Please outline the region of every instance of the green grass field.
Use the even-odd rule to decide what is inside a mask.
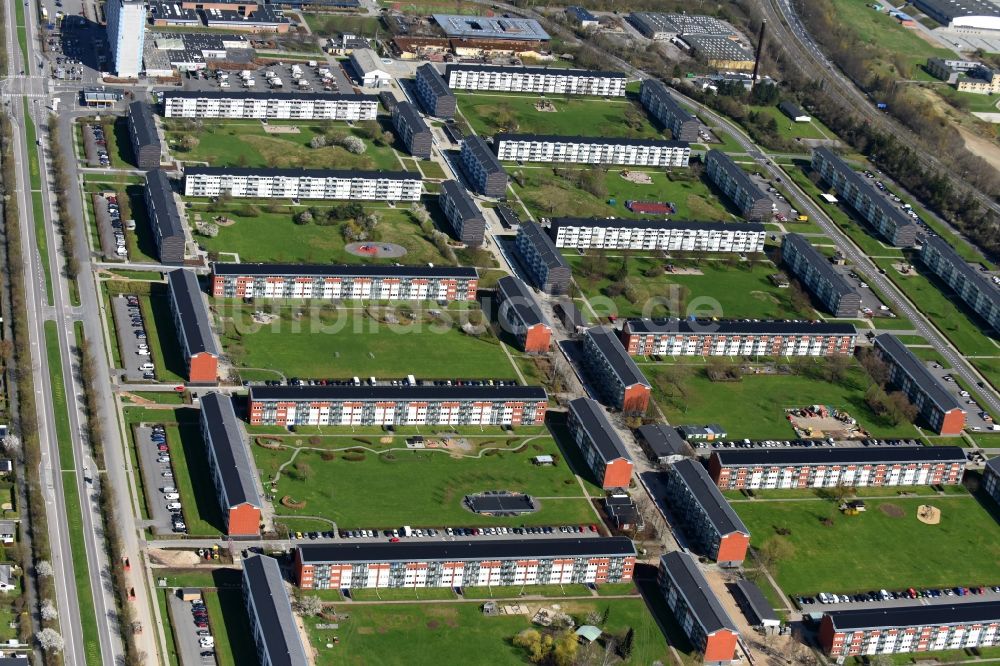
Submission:
[[[1000,556],[1000,524],[974,497],[954,495],[929,499],[868,500],[866,513],[852,517],[841,514],[833,502],[823,500],[778,502],[737,502],[732,505],[751,531],[753,545],[759,547],[769,539],[776,538],[775,526],[789,529],[791,533],[784,537],[791,544],[792,553],[777,564],[776,579],[786,594],[813,594],[820,591],[845,592],[916,587],[938,587],[998,584],[1000,576],[995,564]],[[928,502],[943,511],[940,525],[926,525],[916,519],[917,506]],[[901,516],[895,517],[884,512],[887,507]],[[832,525],[823,524],[826,519],[832,520]]]
[[[314,321],[293,321],[291,315],[297,308],[283,309],[279,320],[267,326],[253,325],[250,318],[251,310],[225,308],[227,320],[222,341],[227,353],[240,367],[274,369],[289,377],[317,378],[382,377],[405,377],[408,373],[424,379],[447,378],[472,378],[517,379],[516,372],[497,340],[488,332],[478,338],[467,335],[456,326],[424,323],[387,325],[356,311],[315,312]]]
[[[843,384],[834,384],[805,375],[745,375],[741,381],[728,383],[711,382],[700,370],[694,369],[685,380],[683,394],[674,387],[661,385],[659,378],[663,365],[643,364],[643,371],[653,385],[654,395],[671,424],[701,424],[717,422],[726,428],[730,438],[785,439],[794,437],[794,432],[785,417],[784,409],[814,404],[823,404],[846,410],[875,437],[915,437],[919,434],[912,425],[905,423],[894,425],[875,415],[865,403],[864,394],[871,381],[858,366],[850,371]]]
[[[911,76],[917,74],[918,66],[933,56],[946,58],[953,57],[953,53],[946,49],[935,47],[920,37],[917,30],[906,28],[886,13],[874,11],[864,0],[832,0],[832,4],[842,25],[849,26],[862,42],[876,44],[892,53],[898,58],[910,64],[911,72],[903,72],[904,76]]]
[[[311,31],[315,34],[321,36],[334,36],[345,32],[373,38],[377,30],[386,30],[377,16],[372,17],[366,16],[344,15],[321,13],[309,13],[303,12],[302,15]]]
[[[830,139],[835,137],[834,133],[822,125],[819,120],[814,118],[809,122],[794,122],[776,106],[748,106],[748,112],[756,112],[772,118],[776,121],[779,135],[791,139]],[[808,146],[803,145],[803,149],[808,149]]]
[[[334,609],[342,614],[337,631],[318,630],[315,625],[330,621],[318,618],[306,618],[311,645],[317,650],[317,665],[387,666],[398,665],[415,666],[452,663],[468,666],[496,666],[502,664],[523,664],[527,662],[527,652],[509,642],[518,632],[532,627],[528,615],[483,616],[479,603],[418,604],[416,605],[335,605]],[[631,627],[634,631],[634,646],[629,664],[671,663],[666,640],[643,601],[639,599],[595,600],[559,600],[560,608],[574,617],[580,625],[591,611],[600,614],[608,609],[608,620],[601,628],[610,635],[622,635]],[[603,658],[605,652],[599,642],[592,649]],[[340,641],[328,647],[335,635]],[[532,611],[542,604],[531,604]]]

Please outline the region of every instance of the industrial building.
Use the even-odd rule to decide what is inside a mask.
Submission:
[[[828,259],[799,234],[789,233],[782,238],[782,256],[783,262],[808,291],[834,316],[840,318],[855,318],[861,307],[861,296],[844,276],[835,270]]]
[[[185,247],[185,238],[183,224],[173,193],[170,181],[162,169],[157,168],[148,172],[145,177],[144,198],[148,218],[161,263],[168,265],[180,265],[184,263]]]
[[[455,541],[425,541],[317,544],[302,544],[293,553],[293,578],[301,589],[426,588],[498,587],[533,585],[598,584],[631,581],[636,558],[636,550],[631,540],[625,537]]]
[[[897,446],[891,447],[802,447],[747,449],[717,449],[711,454],[708,467],[710,475],[721,490],[831,488],[839,486],[854,487],[956,485],[961,483],[966,464],[964,451],[958,446]]]
[[[910,247],[916,243],[917,225],[898,207],[886,196],[876,188],[870,180],[859,174],[845,161],[829,149],[821,146],[814,150],[812,160],[812,168],[837,191],[838,195],[863,219],[872,226],[881,238],[892,245],[902,247]]]
[[[430,129],[426,124],[415,106],[408,102],[403,101],[395,105],[392,110],[392,120],[393,126],[402,143],[412,156],[423,159],[430,159],[433,141]]]
[[[554,218],[547,231],[557,248],[658,250],[668,251],[758,253],[763,251],[767,233],[762,224],[660,220],[637,220],[618,218]]]
[[[583,336],[584,350],[582,356],[591,387],[606,404],[627,414],[644,414],[649,405],[651,390],[651,386],[612,330],[602,326],[596,326],[587,330]]]
[[[732,38],[727,36],[704,34],[686,34],[676,39],[689,46],[693,57],[718,70],[733,71],[749,71],[753,69],[755,58],[754,53]]]
[[[228,68],[237,63],[242,64],[251,62],[255,56],[251,42],[245,35],[229,32],[222,33],[196,32],[179,32],[171,33],[158,30],[150,34],[150,39],[145,42],[142,58],[146,76],[150,78],[163,77],[174,77],[181,72],[193,72],[207,69],[211,65],[216,65],[221,68]],[[163,95],[165,91],[157,91],[157,95]]]
[[[924,266],[956,293],[963,303],[985,321],[991,330],[1000,330],[1000,292],[990,276],[972,266],[945,240],[935,234],[927,233],[921,240],[920,258]]]
[[[154,117],[150,105],[143,101],[136,101],[129,104],[127,108],[127,118],[130,141],[137,166],[141,169],[154,169],[160,167],[161,145]]]
[[[111,52],[113,66],[115,75],[120,78],[138,78],[142,68],[142,57],[144,46],[146,15],[146,8],[143,0],[107,0],[104,6],[106,21],[106,33]]]
[[[391,73],[387,71],[378,54],[370,48],[364,48],[353,51],[349,58],[349,62],[359,84],[365,88],[380,88],[389,86],[393,78]]]
[[[249,620],[249,624],[256,649],[258,663],[264,666],[300,666],[309,662],[295,618],[290,598],[286,589],[278,561],[270,556],[254,555],[243,560],[243,597]]]
[[[1000,457],[995,457],[988,460],[983,471],[981,488],[996,502],[1000,505]]]
[[[236,91],[230,92],[198,91],[164,91],[160,93],[164,117],[205,118],[280,119],[362,121],[376,119],[379,103],[378,97],[373,95],[292,92],[288,93]]]
[[[1000,30],[1000,6],[988,0],[914,0],[913,4],[917,9],[945,27],[962,28],[977,30]]]
[[[435,66],[429,62],[418,67],[415,74],[415,87],[417,98],[426,113],[439,118],[453,118],[457,109],[457,99]]]
[[[470,246],[477,247],[483,244],[485,237],[486,224],[484,216],[466,189],[458,181],[448,180],[441,183],[438,199],[438,204],[445,216],[448,220],[456,238]]]
[[[699,140],[700,122],[695,116],[677,102],[670,93],[666,85],[658,79],[644,79],[641,86],[640,100],[646,110],[666,128],[670,130],[672,139],[687,142],[695,142]]]
[[[658,41],[670,40],[682,35],[714,35],[732,38],[738,37],[738,33],[730,26],[716,18],[706,15],[646,12],[632,12],[626,19],[648,38]]]
[[[945,388],[942,381],[929,371],[924,362],[913,354],[895,335],[885,333],[874,337],[874,348],[879,357],[886,363],[890,371],[889,382],[907,395],[912,404],[918,409],[921,419],[935,432],[940,435],[960,435],[964,427],[966,413],[956,396]]]
[[[512,334],[517,340],[522,351],[529,353],[544,353],[548,351],[551,343],[552,330],[533,295],[521,280],[513,276],[506,276],[497,281],[497,319],[503,330]]]
[[[201,12],[205,20],[205,25],[209,28],[231,30],[257,34],[264,33],[274,33],[283,34],[289,32],[292,22],[270,3],[253,4],[253,8],[243,12],[233,9],[226,9],[210,7],[205,7]]]
[[[547,405],[547,394],[541,386],[439,386],[426,384],[413,386],[369,385],[331,386],[251,386],[249,396],[249,422],[253,425],[297,426],[302,425],[384,426],[433,425],[534,425],[543,423]]]
[[[658,424],[648,424],[639,427],[635,432],[636,440],[640,445],[651,461],[661,465],[671,464],[690,456],[694,456],[694,451],[680,435],[674,427]]]
[[[696,650],[702,653],[702,663],[706,666],[728,666],[734,658],[739,634],[733,621],[724,609],[692,556],[680,551],[674,551],[661,556],[658,577],[659,588],[676,620]]]
[[[447,65],[445,73],[445,79],[450,90],[492,91],[612,97],[624,97],[627,80],[626,75],[620,72],[525,66],[497,66],[461,63]]]
[[[602,407],[595,401],[588,398],[578,398],[569,402],[569,408],[567,425],[572,441],[583,457],[588,469],[594,474],[594,480],[606,489],[617,488],[627,488],[630,483],[633,470],[632,460],[620,437],[609,421]]]
[[[463,139],[459,160],[464,174],[475,191],[488,197],[500,197],[505,195],[508,182],[508,175],[488,144],[479,135],[472,135]]]
[[[663,500],[673,519],[677,521],[687,540],[699,555],[706,556],[725,568],[739,566],[745,558],[751,537],[750,532],[728,502],[701,463],[690,459],[683,459],[669,466],[665,474],[664,486],[665,494]]]
[[[193,166],[185,168],[185,196],[202,197],[217,197],[224,194],[237,198],[373,201],[419,201],[422,191],[422,181],[419,172],[395,171],[375,171],[303,169],[292,169]]]
[[[850,656],[914,653],[949,650],[958,651],[1000,645],[1000,601],[991,600],[966,603],[926,605],[918,602],[904,606],[890,606],[826,612],[820,622],[819,643],[828,654],[839,661]]]
[[[778,108],[786,116],[794,122],[811,122],[811,117],[802,110],[798,105],[786,100],[779,103]]]
[[[570,266],[541,226],[534,222],[528,221],[520,224],[514,245],[515,255],[521,265],[525,268],[537,287],[546,293],[556,295],[567,293],[572,279],[572,272]]]
[[[705,156],[705,173],[709,178],[732,202],[745,218],[756,221],[771,220],[775,211],[775,203],[767,193],[753,180],[749,174],[733,161],[731,157],[719,150],[712,149]]]
[[[550,37],[537,20],[504,16],[500,17],[464,15],[434,14],[433,19],[449,38],[480,40],[512,40],[522,42],[548,42]]]
[[[208,465],[226,527],[226,534],[231,537],[259,536],[263,501],[257,485],[258,474],[229,395],[214,392],[201,395],[200,422],[203,440],[206,446]]]
[[[497,157],[501,161],[546,162],[667,167],[688,167],[690,158],[690,146],[687,142],[666,140],[520,134],[500,133],[494,136],[494,147]]]
[[[433,266],[257,264],[249,263],[213,263],[212,268],[212,296],[218,298],[267,299],[377,300],[384,301],[475,301],[478,283],[476,269],[471,267]]]
[[[578,6],[570,6],[565,9],[567,15],[572,22],[584,29],[596,28],[599,24],[599,19],[593,14],[585,8]]]
[[[764,321],[697,319],[644,319],[628,319],[623,326],[620,336],[623,345],[630,355],[703,356],[765,356],[772,357],[852,355],[856,343],[857,332],[853,324],[800,321]]]
[[[197,277],[192,270],[178,269],[167,273],[168,290],[170,297],[170,304],[187,372],[187,380],[191,383],[216,383],[218,378],[218,359],[221,353],[212,332],[207,305],[203,297]]]

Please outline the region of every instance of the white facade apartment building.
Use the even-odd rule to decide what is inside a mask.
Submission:
[[[764,225],[744,223],[693,222],[661,220],[637,220],[589,218],[555,218],[548,229],[548,233],[557,248],[661,250],[668,251],[739,252],[763,252],[766,233]]]
[[[418,201],[422,191],[422,183],[418,172],[383,172],[248,168],[202,167],[188,167],[185,172],[185,196],[216,197],[225,193],[237,198],[274,198],[324,200]]]
[[[629,355],[711,356],[823,356],[852,354],[858,334],[853,325],[845,323],[778,321],[746,322],[739,320],[683,319],[630,319],[625,322],[620,337]]]
[[[161,93],[164,117],[205,118],[288,119],[359,121],[376,119],[379,102],[377,95],[366,95],[321,93],[275,93],[184,91],[166,91]]]
[[[689,167],[690,145],[686,142],[661,140],[499,133],[494,138],[494,150],[500,161],[548,162],[665,167]]]
[[[625,74],[619,72],[539,67],[520,67],[465,64],[453,64],[446,68],[445,79],[452,90],[496,91],[601,96],[605,97],[624,96],[627,80]]]

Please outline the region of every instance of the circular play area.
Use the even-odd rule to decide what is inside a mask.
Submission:
[[[404,256],[407,252],[406,248],[400,245],[394,243],[374,242],[354,242],[345,246],[346,251],[355,256],[371,258],[398,258]]]

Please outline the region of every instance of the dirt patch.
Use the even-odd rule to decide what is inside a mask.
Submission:
[[[304,509],[306,505],[306,501],[298,501],[294,500],[291,496],[287,495],[282,497],[280,501],[281,505],[287,508],[295,510],[299,510]]]
[[[300,134],[301,132],[298,126],[262,124],[264,131],[269,134]]]
[[[682,268],[676,267],[668,272],[672,275],[687,275],[696,276],[705,275],[701,269],[693,268]]]
[[[201,562],[201,558],[193,550],[169,550],[153,548],[148,550],[149,559],[151,563],[171,567],[189,567],[197,565]]]
[[[283,448],[282,440],[276,438],[260,436],[254,439],[255,443],[263,448],[272,449],[278,449]]]
[[[906,514],[904,509],[897,505],[889,503],[880,505],[879,510],[885,515],[891,518],[904,518]]]
[[[440,627],[440,623],[435,620],[431,620],[426,623],[426,627],[429,629],[434,630]]]
[[[959,126],[955,126],[964,140],[965,146],[969,151],[985,160],[995,169],[1000,169],[1000,146],[985,138],[979,136]]]
[[[929,505],[920,505],[917,510],[917,517],[920,522],[930,525],[936,525],[940,523],[941,517],[941,511],[936,507]]]
[[[374,627],[359,627],[355,629],[357,634],[364,635],[371,635],[375,633]]]

